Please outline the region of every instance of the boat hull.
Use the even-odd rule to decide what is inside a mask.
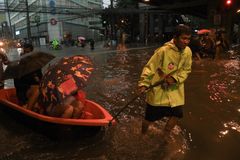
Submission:
[[[85,109],[84,107],[84,112],[92,114],[91,118],[81,119],[75,119],[63,118],[53,117],[37,113],[27,109],[19,105],[17,100],[15,88],[11,88],[9,89],[1,89],[0,92],[0,102],[1,106],[7,107],[17,111],[25,115],[45,122],[59,124],[65,125],[84,126],[107,126],[111,122],[111,126],[115,124],[115,121],[110,122],[113,118],[108,112],[108,111],[98,104],[90,100],[86,100]]]

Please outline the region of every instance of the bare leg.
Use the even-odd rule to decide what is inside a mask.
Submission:
[[[144,119],[143,121],[142,119],[142,134],[146,134],[147,130],[148,130],[149,126],[151,123],[151,122]]]
[[[44,114],[44,108],[39,105],[37,101],[32,108],[32,112],[33,111],[37,113]]]
[[[175,124],[176,126],[179,120],[177,117],[169,117],[169,120],[168,120],[164,129],[164,140],[167,141],[168,141],[170,134],[172,130],[175,126]]]
[[[197,51],[196,56],[198,59],[198,60],[202,60],[201,59],[200,55]]]
[[[28,90],[27,94],[28,100],[27,105],[27,109],[32,110],[33,107],[37,101],[39,94],[39,87],[38,85],[35,85],[31,86],[32,87]]]
[[[76,100],[71,103],[71,104],[74,108],[73,113],[73,117],[71,118],[80,118],[81,117],[84,106],[82,102],[78,100]]]
[[[73,117],[71,117],[77,119],[81,117],[82,111],[80,108],[76,107],[75,106],[73,113]]]
[[[72,105],[67,105],[65,110],[63,114],[60,116],[63,118],[72,118],[73,112],[74,109]]]

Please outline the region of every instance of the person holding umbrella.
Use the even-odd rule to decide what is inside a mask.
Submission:
[[[31,96],[34,96],[38,91],[38,86],[42,77],[42,70],[41,72],[42,67],[46,65],[49,61],[56,57],[55,56],[42,52],[32,52],[34,48],[32,44],[30,43],[24,43],[23,46],[23,51],[21,54],[20,60],[17,62],[12,62],[8,64],[4,73],[4,79],[12,79],[12,77],[14,81],[14,85],[16,89],[16,94],[20,105],[25,106],[27,109],[28,103],[32,103],[31,100]]]
[[[39,95],[35,97],[35,105],[33,106],[33,110],[49,116],[65,118],[83,118],[82,111],[84,107],[85,99],[85,94],[82,89],[85,85],[93,69],[91,60],[87,56],[79,55],[75,55],[77,56],[64,57],[59,60],[48,67],[40,83],[39,91]]]
[[[28,94],[29,96],[27,96],[27,92],[29,91],[29,89],[37,91],[37,87],[42,77],[42,75],[41,68],[19,78],[14,78],[14,85],[16,89],[16,94],[18,98],[20,104],[22,105],[26,105],[28,101],[29,97],[31,94]],[[29,43],[25,43],[23,46],[23,51],[21,54],[21,56],[28,54],[34,50],[33,45]],[[34,93],[33,91],[30,93]]]
[[[156,121],[160,120],[164,117],[168,117],[168,120],[165,126],[164,131],[164,139],[167,143],[171,131],[177,123],[179,119],[183,117],[184,93],[184,82],[188,76],[191,71],[192,59],[192,54],[191,50],[187,45],[189,44],[191,36],[191,30],[188,26],[184,25],[178,25],[175,29],[174,36],[172,40],[166,43],[161,47],[157,49],[146,65],[144,67],[142,73],[140,77],[139,86],[139,93],[146,92],[146,104],[145,118],[142,122],[142,133],[146,134],[147,131],[150,124]],[[165,82],[160,85],[155,87],[149,91],[147,90],[149,86],[163,80]]]

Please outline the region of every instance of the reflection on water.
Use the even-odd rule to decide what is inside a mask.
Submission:
[[[223,69],[222,67],[210,76],[211,78],[207,87],[210,94],[210,99],[217,102],[221,102],[226,101],[224,102],[229,102],[233,100],[240,100],[240,82],[240,61],[232,60],[228,61],[225,61],[219,62],[218,66],[223,66]]]
[[[226,106],[228,106],[227,103],[230,103],[235,101],[239,102],[240,98],[240,68],[240,61],[234,60],[231,60],[227,61],[221,61],[217,62],[217,65],[223,67],[218,68],[218,70],[210,76],[210,80],[207,87],[210,95],[210,99],[218,103],[222,103]],[[224,138],[228,135],[233,131],[235,131],[240,132],[239,119],[235,119],[238,117],[232,117],[231,121],[225,120],[227,121],[222,121],[223,125],[223,130],[222,128],[219,132],[218,138]],[[232,109],[236,108],[238,111],[237,106],[232,105]],[[234,120],[238,120],[239,121],[234,121]]]
[[[220,133],[219,137],[221,137],[221,138],[228,134],[230,129],[233,130],[234,130],[240,133],[240,124],[236,123],[238,122],[231,121],[223,124],[226,129],[223,131],[218,132]]]
[[[171,135],[171,141],[167,144],[162,143],[162,130],[165,123],[161,122],[157,123],[149,128],[149,131],[147,135],[141,135],[141,120],[134,118],[134,119],[124,124],[118,125],[115,129],[115,133],[112,138],[113,152],[114,151],[110,157],[114,157],[116,159],[134,159],[138,160],[153,159],[182,159],[188,148],[188,146],[183,134],[184,133],[179,126],[175,127]]]

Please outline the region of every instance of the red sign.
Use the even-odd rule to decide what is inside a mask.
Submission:
[[[57,20],[55,18],[51,18],[50,21],[51,25],[56,25],[57,24]]]
[[[232,1],[231,0],[227,0],[226,2],[226,6],[227,4],[228,6],[232,4]]]

